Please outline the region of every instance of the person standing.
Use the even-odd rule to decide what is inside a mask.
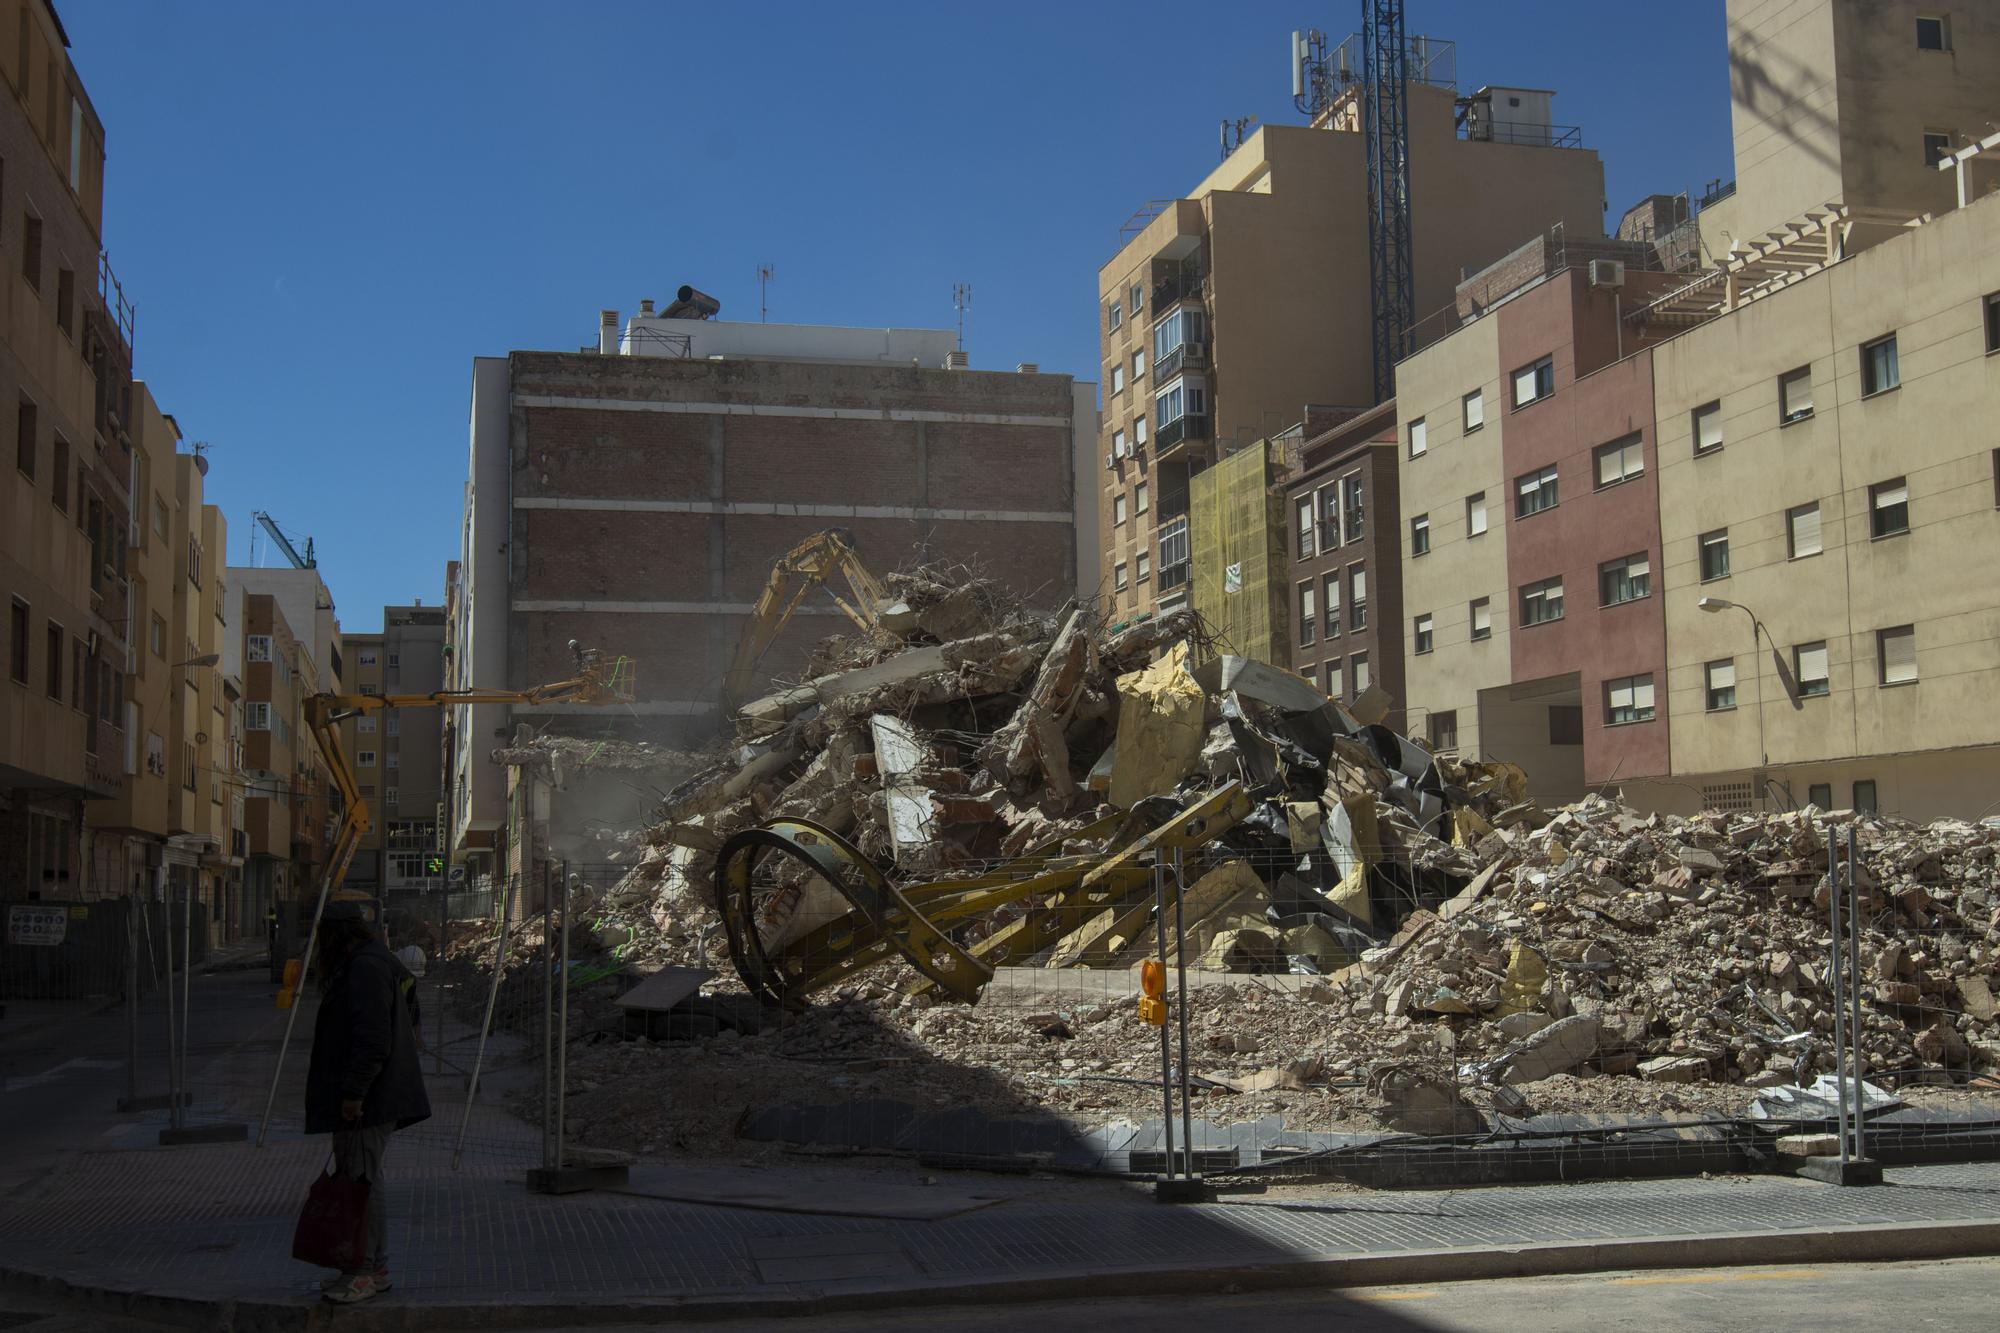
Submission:
[[[371,1253],[352,1270],[335,1275],[323,1284],[324,1299],[341,1305],[362,1302],[390,1289],[382,1161],[391,1133],[429,1118],[431,1111],[418,1060],[418,1015],[411,975],[381,941],[360,902],[336,901],[327,905],[321,922],[315,964],[322,989],[306,1084],[305,1132],[331,1134],[335,1171],[368,1184],[368,1223]]]

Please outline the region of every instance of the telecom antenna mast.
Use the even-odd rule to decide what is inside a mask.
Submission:
[[[1411,235],[1407,90],[1408,75],[1403,0],[1361,0],[1366,151],[1368,168],[1368,215],[1371,273],[1373,399],[1379,403],[1394,395],[1394,364],[1407,350],[1414,319],[1414,286]]]
[[[1293,30],[1291,41],[1291,73],[1292,95],[1295,108],[1312,123],[1331,105],[1333,91],[1325,33],[1317,29]]]
[[[958,351],[964,351],[964,330],[965,312],[970,307],[972,292],[970,285],[961,283],[953,286],[953,304],[957,313],[958,339]]]
[[[757,272],[760,294],[760,322],[768,322],[767,288],[774,275],[775,270],[773,265],[766,263],[759,265]]]

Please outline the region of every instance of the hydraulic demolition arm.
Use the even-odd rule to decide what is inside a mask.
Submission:
[[[860,561],[851,532],[835,528],[811,535],[774,563],[770,576],[751,614],[725,682],[725,702],[731,709],[742,703],[750,692],[757,664],[813,589],[826,583],[837,572],[844,576],[851,593],[851,601],[828,589],[828,596],[864,633],[878,629],[885,595],[881,585]]]

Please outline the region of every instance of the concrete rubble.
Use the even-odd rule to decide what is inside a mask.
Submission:
[[[1532,803],[1520,768],[1437,755],[1275,668],[1216,653],[1185,615],[1104,629],[1085,608],[1033,616],[987,585],[922,573],[892,577],[893,625],[872,639],[831,640],[815,653],[812,678],[744,706],[727,750],[667,796],[652,827],[629,835],[629,873],[592,907],[595,934],[635,976],[665,964],[712,969],[711,998],[735,989],[710,872],[728,839],[771,818],[805,819],[847,841],[913,900],[949,902],[954,883],[993,885],[1031,849],[1034,870],[1076,862],[1101,867],[1189,806],[1236,782],[1249,795],[1247,813],[1186,852],[1181,898],[1197,1091],[1243,1118],[1282,1113],[1288,1125],[1460,1132],[1491,1117],[1533,1113],[1740,1114],[1761,1089],[1808,1083],[1834,1066],[1826,938],[1826,830],[1859,833],[1866,991],[1861,1042],[1870,1081],[1911,1094],[1927,1085],[2000,1087],[1994,986],[2000,979],[2000,826],[1942,821],[1924,827],[1845,811],[1641,815],[1597,794],[1554,811]],[[717,1150],[729,1141],[731,1116],[803,1096],[874,1097],[1093,1121],[1158,1113],[1158,1035],[1135,1019],[1136,964],[1155,953],[1151,871],[1141,867],[1047,933],[1026,929],[1056,913],[1054,895],[1003,902],[940,927],[967,951],[1007,934],[1040,947],[980,955],[998,969],[975,1006],[945,1004],[914,967],[882,951],[780,1012],[720,1006],[678,1029],[698,1041],[606,1044],[580,1052],[571,1123],[596,1145]],[[763,951],[866,935],[867,917],[813,875],[778,873],[756,919]]]

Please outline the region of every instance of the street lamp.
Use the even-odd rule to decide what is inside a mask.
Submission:
[[[1752,610],[1745,605],[1715,596],[1702,596],[1697,603],[1697,608],[1705,612],[1719,612],[1733,609],[1744,612],[1753,622],[1753,665],[1756,683],[1756,704],[1760,761],[1763,768],[1768,769],[1769,762],[1765,739],[1761,683],[1762,672],[1760,636],[1767,634],[1759,619]],[[1759,791],[1760,805],[1763,793]]]

